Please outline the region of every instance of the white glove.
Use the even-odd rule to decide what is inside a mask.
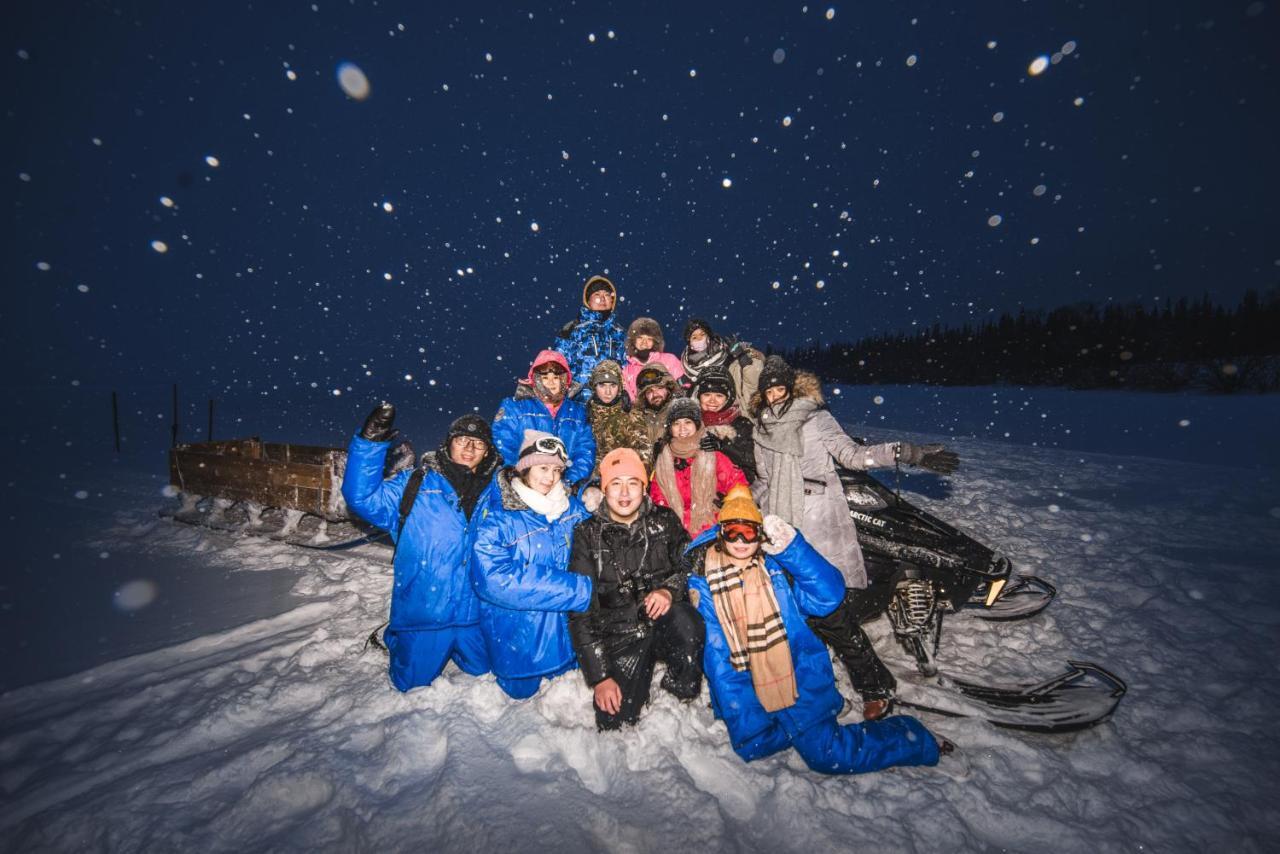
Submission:
[[[594,513],[600,505],[604,498],[602,490],[594,486],[588,486],[582,493],[581,498],[586,508],[589,512]]]
[[[767,539],[763,546],[763,550],[768,554],[775,555],[780,553],[790,546],[796,534],[796,529],[778,516],[770,514],[764,517],[763,529]]]

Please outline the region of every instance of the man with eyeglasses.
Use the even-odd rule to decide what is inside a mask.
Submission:
[[[386,456],[396,437],[394,405],[383,403],[374,408],[349,446],[342,492],[349,508],[374,526],[389,531],[395,544],[390,618],[382,639],[389,656],[389,676],[394,686],[402,691],[431,684],[451,659],[464,672],[476,676],[490,671],[490,659],[480,627],[479,603],[471,582],[471,565],[479,515],[475,509],[496,490],[494,475],[500,464],[488,424],[478,415],[466,414],[452,422],[439,449],[425,453],[416,468],[401,470],[383,479]]]
[[[837,691],[829,654],[805,621],[808,616],[829,614],[844,600],[844,581],[839,571],[807,542],[802,534],[776,516],[763,517],[746,486],[736,486],[725,495],[718,523],[695,538],[687,550],[690,570],[689,596],[707,627],[703,664],[716,717],[724,719],[735,753],[748,762],[793,747],[812,770],[830,774],[862,773],[899,765],[933,765],[954,746],[932,734],[915,718],[899,715],[863,723],[840,725],[836,718],[844,703]]]
[[[573,487],[589,477],[595,463],[595,439],[584,407],[572,398],[578,387],[571,383],[569,364],[562,354],[553,350],[542,350],[533,361],[526,377],[518,381],[514,395],[503,400],[494,416],[493,441],[507,466],[516,466],[525,432],[530,430],[548,433],[558,437],[564,444],[569,456],[569,466],[563,477],[567,485]]]
[[[570,613],[569,628],[583,677],[592,690],[597,728],[607,731],[636,723],[649,698],[655,664],[661,660],[667,668],[660,687],[687,702],[700,696],[702,679],[701,663],[704,630],[701,619],[685,598],[686,572],[682,555],[689,536],[673,511],[653,504],[646,494],[647,473],[640,457],[632,448],[617,448],[605,456],[599,466],[604,499],[591,516],[575,526],[569,570],[592,579],[592,596],[588,610]]]

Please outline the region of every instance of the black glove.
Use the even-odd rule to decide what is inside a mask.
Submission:
[[[395,407],[391,404],[383,402],[373,409],[366,420],[360,434],[362,438],[372,441],[379,442],[389,441],[399,433],[392,427],[395,417]]]
[[[728,440],[710,433],[705,433],[699,443],[700,450],[716,452],[717,451],[722,453],[726,451],[730,444]]]
[[[746,343],[735,341],[730,347],[728,351],[728,356],[731,360],[735,360],[744,368],[748,366],[752,359],[749,347]]]
[[[902,461],[940,474],[947,475],[953,473],[958,467],[960,459],[958,455],[941,444],[914,445],[904,442],[899,444],[899,457]]]
[[[577,326],[577,320],[571,320],[561,327],[556,336],[563,339],[569,339]]]

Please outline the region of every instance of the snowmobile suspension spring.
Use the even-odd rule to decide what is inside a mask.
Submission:
[[[900,589],[900,593],[903,615],[910,625],[918,628],[926,626],[933,615],[935,602],[933,585],[925,581],[913,580],[905,583]]]

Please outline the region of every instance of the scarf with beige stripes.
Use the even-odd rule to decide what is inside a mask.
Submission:
[[[707,549],[704,567],[715,610],[730,649],[730,662],[736,671],[749,670],[758,700],[768,713],[791,707],[798,697],[792,657],[777,598],[759,552],[744,566],[739,566],[717,546]]]

